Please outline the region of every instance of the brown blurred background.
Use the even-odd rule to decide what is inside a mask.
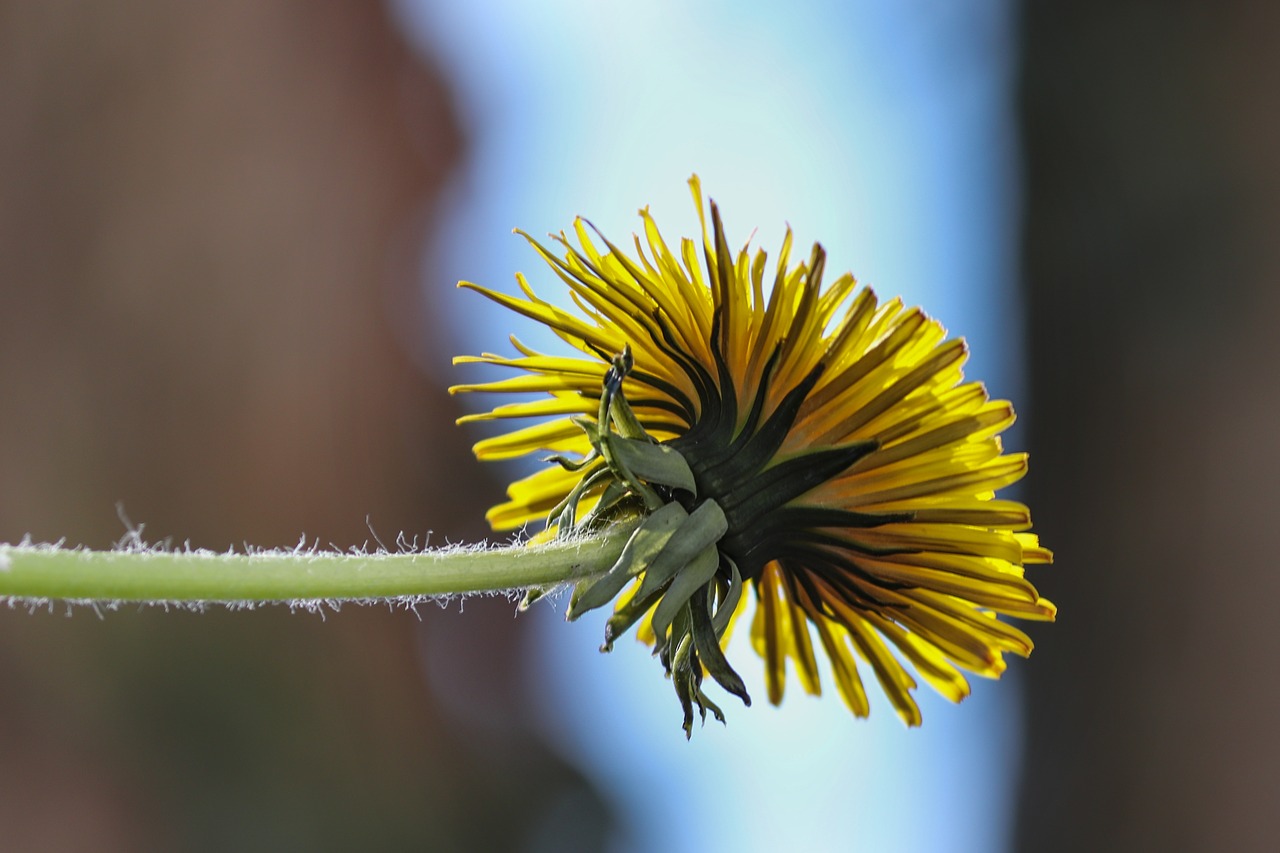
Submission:
[[[1058,625],[1037,634],[1038,650],[1023,671],[1030,689],[1018,850],[1273,850],[1280,835],[1280,683],[1271,603],[1280,598],[1280,580],[1270,548],[1280,492],[1280,334],[1280,5],[1264,3],[1028,3],[1023,8],[1022,109],[1026,171],[1024,278],[1029,315],[1032,474],[1026,488],[1042,534],[1058,552],[1059,566],[1041,583],[1061,607]]]
[[[467,152],[446,80],[426,56],[409,51],[377,3],[158,4],[137,0],[108,5],[0,2],[0,541],[30,535],[104,547],[123,534],[113,506],[146,525],[145,535],[212,547],[295,544],[300,533],[345,547],[370,539],[369,528],[459,540],[483,537],[482,507],[499,489],[471,459],[450,398],[412,364],[405,333],[432,334],[434,288],[419,292],[419,249],[445,179]],[[1036,578],[1063,613],[1020,674],[1029,696],[1017,850],[1267,850],[1280,834],[1280,741],[1270,727],[1280,712],[1269,604],[1280,588],[1266,553],[1280,472],[1276,384],[1280,211],[1280,16],[1270,4],[1028,3],[1021,11],[1027,327],[1033,472],[1025,493],[1060,566]],[[548,746],[529,719],[521,663],[525,629],[505,602],[476,602],[461,615],[349,608],[322,620],[281,611],[48,615],[0,609],[0,830],[6,850],[600,849],[615,820],[597,792]],[[424,678],[428,647],[456,660],[445,680]],[[472,714],[437,690],[511,711]]]
[[[125,532],[112,507],[145,524],[145,536],[222,549],[237,544],[293,545],[301,533],[341,548],[370,541],[370,529],[456,541],[484,537],[483,507],[499,491],[473,461],[451,400],[412,364],[396,333],[431,329],[418,287],[420,241],[441,185],[465,147],[441,71],[405,47],[379,3],[169,3],[0,3],[0,542],[24,536],[106,547]],[[563,843],[585,850],[601,845],[608,812],[578,776],[528,732],[520,677],[523,627],[507,602],[474,601],[462,615],[349,608],[321,619],[275,608],[252,613],[79,612],[71,619],[0,609],[0,847],[9,850],[175,850],[532,849],[546,819],[559,818]],[[442,707],[423,676],[423,646],[443,647],[477,683],[443,685],[457,696],[481,695],[510,712],[462,721],[465,709]]]

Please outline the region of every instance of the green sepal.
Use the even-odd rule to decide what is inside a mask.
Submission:
[[[726,555],[722,558],[728,563],[731,573],[731,577],[726,591],[716,609],[712,621],[717,639],[722,638],[737,607],[742,594],[743,582],[736,563]]]
[[[616,476],[643,500],[650,513],[660,507],[664,502],[654,489],[632,471],[627,462],[615,449],[618,442],[645,439],[647,435],[634,416],[621,393],[621,383],[635,364],[629,347],[625,345],[622,353],[613,358],[611,368],[606,372],[596,420],[594,424],[581,417],[570,420],[585,431],[590,442]],[[615,409],[624,427],[624,435],[620,437],[614,434],[611,428]]]
[[[613,437],[609,442],[614,455],[633,475],[647,482],[685,490],[695,497],[697,493],[693,472],[681,454],[672,447],[653,443],[646,440]]]
[[[627,487],[616,479],[611,479],[602,491],[600,499],[578,526],[589,528],[598,523],[607,520],[615,511],[620,503],[631,493]]]
[[[660,654],[665,650],[668,642],[667,633],[680,608],[687,603],[696,590],[710,582],[714,577],[719,565],[719,551],[712,543],[706,547],[690,562],[684,565],[672,580],[655,610],[651,621],[656,638],[655,653]]]
[[[624,459],[617,452],[617,444],[629,440],[619,438],[610,431],[600,435],[600,452],[608,467],[620,481],[627,485],[629,489],[642,498],[648,510],[652,512],[661,506],[664,502],[654,489],[635,474]]]
[[[529,587],[525,592],[516,609],[520,612],[525,612],[537,601],[546,595],[547,589],[539,587]]]
[[[602,576],[597,579],[570,607],[567,615],[570,622],[584,613],[599,607],[613,600],[622,590],[628,582],[642,571],[661,553],[689,516],[680,504],[671,501],[650,514],[632,534],[615,564]]]
[[[693,643],[688,634],[684,634],[677,650],[673,657],[671,675],[677,696],[684,712],[682,727],[687,739],[691,738],[693,718],[693,705],[697,706],[701,722],[705,725],[706,715],[709,710],[716,720],[723,724],[726,716],[716,703],[706,696],[701,687],[702,679],[701,666],[693,649]]]
[[[587,437],[589,442],[596,452],[599,453],[599,437],[600,431],[596,421],[588,415],[575,415],[570,417],[569,420],[583,431]]]
[[[633,596],[626,604],[621,605],[607,621],[605,628],[605,640],[601,648],[602,652],[612,651],[613,642],[638,621],[653,607],[662,595],[662,590],[654,590],[648,597]]]
[[[725,715],[719,706],[706,696],[699,686],[696,695],[695,700],[698,704],[701,712],[702,720],[705,724],[706,711],[710,710],[716,720],[722,724],[726,723]],[[692,735],[687,732],[687,739]]]
[[[548,519],[549,523],[557,526],[559,536],[566,536],[573,530],[577,512],[577,507],[582,495],[605,479],[612,476],[612,472],[609,468],[602,466],[585,473],[566,497],[549,512]]]
[[[547,457],[541,461],[545,463],[553,463],[558,465],[563,469],[572,472],[578,472],[587,465],[599,458],[598,454],[593,448],[592,452],[579,459],[573,459],[562,454],[557,454]]]
[[[686,635],[672,656],[673,661],[669,669],[675,691],[683,711],[683,727],[687,739],[691,739],[694,697],[699,691],[694,672],[689,660],[692,644]],[[700,709],[705,717],[705,709],[700,705]]]
[[[689,638],[691,625],[688,602],[684,606],[680,606],[676,610],[669,629],[669,640],[664,647],[660,645],[655,646],[654,653],[660,660],[668,676],[673,676],[675,670],[682,666],[687,669],[692,666],[687,655],[678,662],[674,658],[674,652],[685,647],[684,641]],[[687,645],[689,655],[694,651],[692,645]],[[697,676],[701,678],[701,671],[697,670]]]
[[[693,717],[693,696],[697,690],[684,675],[675,680],[676,691],[683,711],[683,720],[682,727],[686,735],[687,740],[691,740]]]
[[[573,612],[577,605],[577,601],[581,596],[592,584],[596,578],[585,578],[575,583],[570,595],[570,600],[568,610],[569,614]],[[568,614],[566,618],[572,619]]]
[[[672,537],[662,552],[655,557],[647,567],[638,596],[642,597],[664,584],[708,548],[715,552],[714,546],[722,537],[727,529],[727,521],[718,504],[712,500],[707,500],[697,507],[685,520],[678,531],[678,535]]]
[[[611,401],[610,410],[611,420],[618,430],[619,434],[628,439],[647,439],[648,435],[636,417],[629,403],[623,394],[617,393]]]
[[[713,626],[709,609],[709,603],[706,587],[696,590],[689,603],[689,610],[691,621],[690,631],[698,657],[709,673],[724,689],[740,698],[750,708],[751,699],[741,678],[729,664],[720,647],[719,638]]]

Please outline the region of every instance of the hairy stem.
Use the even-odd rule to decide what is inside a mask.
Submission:
[[[616,561],[635,525],[623,523],[590,536],[532,546],[508,546],[490,549],[450,549],[409,554],[354,555],[333,553],[275,552],[244,554],[145,550],[91,551],[40,545],[0,545],[0,597],[114,601],[215,602],[261,602],[324,599],[366,599],[459,594],[554,585],[605,572]]]

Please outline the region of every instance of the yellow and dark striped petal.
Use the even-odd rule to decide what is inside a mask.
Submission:
[[[570,291],[574,311],[541,300],[522,275],[517,298],[465,282],[460,284],[551,329],[575,354],[543,355],[511,338],[517,354],[458,358],[511,369],[513,377],[450,390],[534,395],[461,420],[525,418],[533,422],[476,444],[478,458],[496,460],[549,451],[558,464],[516,482],[487,518],[497,530],[546,521],[543,537],[632,517],[638,528],[617,566],[576,590],[570,616],[613,601],[605,647],[627,629],[653,645],[675,683],[688,731],[694,710],[724,718],[702,689],[704,675],[749,703],[748,692],[721,652],[735,621],[754,602],[750,640],[764,663],[765,692],[775,705],[782,700],[790,668],[808,693],[821,692],[820,651],[841,699],[859,717],[871,710],[863,676],[870,673],[906,724],[918,725],[917,677],[954,702],[970,693],[965,673],[997,678],[1005,668],[1003,653],[1030,654],[1032,640],[1005,619],[1052,620],[1056,611],[1024,577],[1024,566],[1053,561],[1032,533],[1028,507],[995,494],[1027,473],[1026,455],[1004,453],[999,435],[1014,422],[1013,408],[962,377],[967,348],[921,311],[894,299],[884,303],[847,273],[824,287],[825,251],[816,243],[805,260],[791,264],[792,234],[787,232],[770,276],[764,250],[730,249],[715,202],[705,208],[696,176],[689,181],[702,223],[702,237],[668,246],[646,208],[640,212],[644,231],[623,251],[581,219],[553,239],[557,252],[520,232]]]

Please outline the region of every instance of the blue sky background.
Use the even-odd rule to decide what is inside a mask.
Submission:
[[[560,348],[551,336],[471,294],[450,290],[460,277],[510,291],[521,269],[545,298],[557,299],[563,289],[510,228],[519,226],[536,235],[567,228],[580,212],[620,243],[638,227],[637,208],[648,203],[669,241],[697,230],[685,179],[695,171],[722,208],[732,246],[755,238],[774,257],[787,221],[801,246],[822,241],[832,275],[848,269],[885,299],[899,294],[971,341],[970,376],[986,381],[994,396],[1018,395],[1019,335],[1015,297],[1018,162],[1013,121],[1013,8],[1003,0],[760,3],[594,2],[587,0],[457,2],[402,0],[395,5],[406,32],[440,61],[453,80],[471,148],[449,191],[444,224],[427,237],[432,265],[423,275],[435,303],[456,312],[452,336],[428,342],[420,357],[444,381],[459,381],[447,360],[453,352],[505,351],[509,331],[537,347]],[[1020,757],[1016,670],[1001,683],[977,682],[972,697],[956,708],[921,687],[924,727],[907,731],[885,701],[874,703],[870,721],[853,720],[835,694],[813,700],[792,683],[782,709],[767,705],[759,663],[741,631],[730,654],[758,703],[749,711],[725,696],[728,728],[710,724],[685,743],[675,696],[645,648],[624,640],[608,657],[597,653],[604,618],[567,625],[545,606],[534,613],[543,641],[529,656],[548,731],[627,816],[615,851],[753,850],[990,851],[1006,847]]]

